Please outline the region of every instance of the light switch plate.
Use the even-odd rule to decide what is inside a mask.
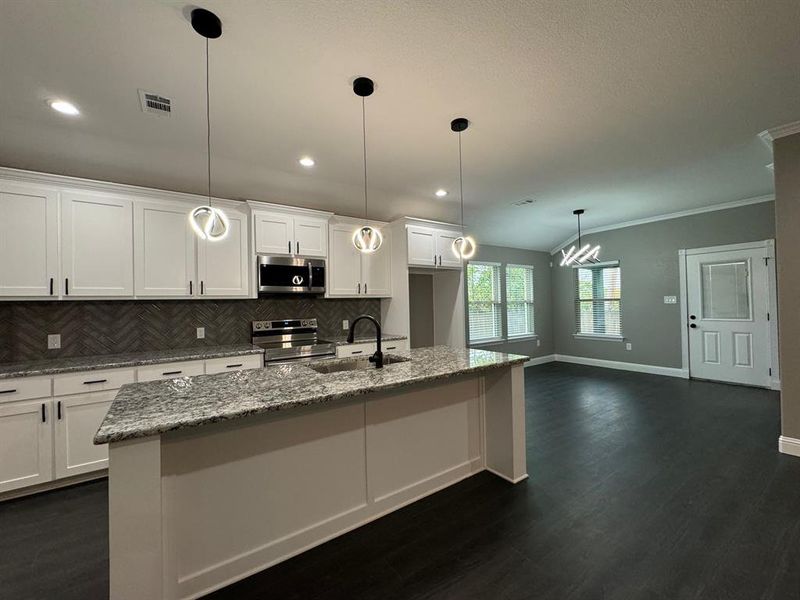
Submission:
[[[626,351],[631,351],[632,349],[632,343],[625,343]]]
[[[676,304],[677,302],[677,297],[675,296],[664,296],[663,300],[665,305],[666,304]]]
[[[197,339],[204,339],[205,337],[205,328],[203,327],[198,327],[196,330],[196,335]]]
[[[342,329],[345,330],[349,330],[349,320],[343,320],[342,323]]]
[[[61,349],[61,338],[60,334],[48,334],[47,339],[48,349]]]

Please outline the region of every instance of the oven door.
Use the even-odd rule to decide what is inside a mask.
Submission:
[[[325,292],[325,262],[321,260],[314,260],[290,257],[259,255],[257,259],[258,279],[258,294],[291,293],[320,294]]]

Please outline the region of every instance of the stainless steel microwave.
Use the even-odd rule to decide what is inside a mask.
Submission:
[[[323,294],[325,290],[325,261],[321,259],[313,259],[281,256],[257,255],[257,271],[258,291],[259,295],[291,293],[302,294]]]

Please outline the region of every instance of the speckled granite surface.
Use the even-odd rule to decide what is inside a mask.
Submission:
[[[0,379],[16,377],[38,376],[83,371],[157,364],[185,360],[198,360],[252,354],[263,354],[263,350],[250,344],[238,344],[240,345],[216,346],[108,355],[81,357],[10,363],[0,363]]]
[[[381,337],[383,343],[391,341],[403,340],[407,339],[407,336],[401,335],[396,335],[383,333]],[[338,336],[326,338],[337,346],[348,344],[346,335],[339,337]],[[376,337],[367,335],[365,336],[356,336],[353,343],[359,343],[374,342]]]
[[[328,402],[417,383],[436,381],[464,374],[504,367],[526,361],[529,357],[473,349],[436,346],[395,353],[411,359],[407,362],[386,365],[383,369],[369,369],[326,374],[316,372],[306,365],[282,365],[253,370],[126,385],[121,388],[95,436],[95,443],[104,443],[149,436],[171,431],[263,413]],[[328,359],[332,361],[350,361],[354,359]]]

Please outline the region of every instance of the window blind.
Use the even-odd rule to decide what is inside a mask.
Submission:
[[[616,336],[622,336],[621,319],[621,270],[618,263],[607,263],[599,265],[588,265],[574,268],[575,274],[575,289],[576,333],[585,335]]]
[[[495,340],[502,338],[501,327],[500,266],[497,264],[470,262],[467,267],[468,314],[469,330],[469,338],[470,342]]]
[[[508,337],[516,337],[534,334],[534,304],[533,267],[524,265],[506,265],[506,299],[507,333]]]

